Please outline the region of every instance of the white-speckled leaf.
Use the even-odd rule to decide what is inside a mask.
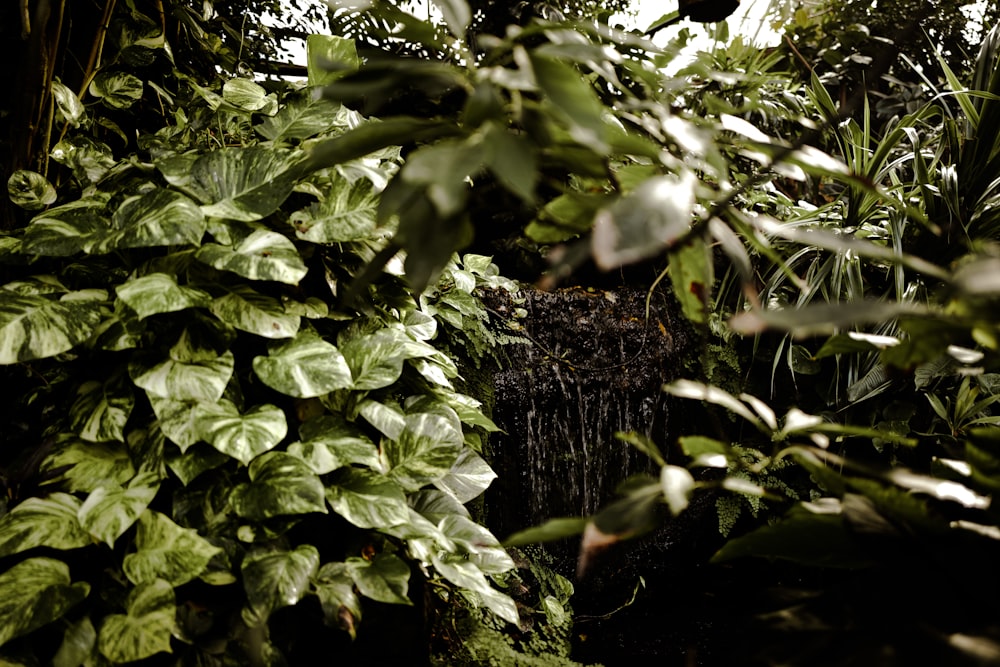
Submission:
[[[464,447],[449,472],[442,478],[435,481],[434,486],[452,495],[461,503],[468,503],[483,493],[497,476],[485,460],[469,447]]]
[[[125,72],[109,70],[102,70],[97,73],[89,87],[90,94],[101,99],[106,106],[113,109],[127,109],[142,97],[143,91],[143,81],[135,76]]]
[[[235,363],[233,352],[228,351],[215,358],[185,362],[168,359],[151,366],[135,363],[131,364],[129,370],[134,383],[148,392],[161,397],[189,401],[219,401],[232,376]]]
[[[406,491],[414,491],[445,476],[456,462],[463,446],[463,437],[446,418],[438,415],[421,413],[406,416],[404,429],[398,439],[387,439],[382,443],[381,458],[387,471],[387,477],[395,481]]]
[[[72,495],[56,492],[43,498],[37,497],[28,498],[14,508],[0,520],[0,557],[18,553],[40,546],[62,550],[76,549],[93,543],[91,537],[81,526],[77,516],[81,501]]]
[[[27,634],[61,617],[73,606],[81,601],[88,595],[90,588],[86,582],[72,583],[68,566],[64,562],[49,558],[31,558],[16,564],[0,575],[0,645],[5,645],[10,640]]]
[[[106,616],[99,630],[98,647],[103,656],[114,663],[129,663],[147,658],[161,652],[171,652],[170,640],[175,630],[176,602],[173,587],[166,581],[157,579],[137,586],[128,597],[126,614],[114,614]]]
[[[376,227],[379,196],[371,181],[364,179],[351,183],[345,179],[337,181],[333,191],[325,191],[326,199],[294,213],[290,217],[289,222],[295,227],[297,238],[314,243],[329,244],[359,240],[369,238]]]
[[[125,488],[112,483],[99,486],[91,492],[80,508],[78,514],[82,526],[94,537],[112,547],[117,539],[134,523],[152,501],[159,488],[160,480],[157,474],[150,472],[137,474]]]
[[[10,177],[7,184],[9,197],[13,203],[27,210],[41,210],[55,202],[57,198],[56,190],[49,181],[42,175],[36,172],[27,170],[17,170]]]
[[[225,101],[244,111],[257,111],[263,108],[267,103],[267,91],[261,86],[253,81],[248,79],[237,78],[228,80],[224,83],[222,95]]]
[[[233,508],[239,516],[253,520],[260,521],[277,516],[327,512],[324,496],[324,485],[318,476],[303,460],[284,452],[268,452],[254,459],[249,467],[250,484],[241,484],[233,490],[230,499]]]
[[[345,468],[335,473],[331,484],[327,486],[326,497],[332,509],[354,525],[364,528],[387,528],[407,521],[409,516],[405,496],[401,487],[393,481],[379,474],[366,470],[351,468]]]
[[[51,357],[68,351],[89,338],[103,318],[102,312],[107,293],[92,291],[86,293],[68,293],[58,300],[43,296],[21,295],[6,291],[0,291],[0,364],[9,364]]]
[[[244,558],[241,569],[249,607],[244,613],[244,619],[251,626],[259,625],[265,622],[273,611],[288,606],[295,605],[309,590],[311,578],[317,573],[319,565],[319,551],[311,545],[304,544],[292,551],[279,551],[251,553]]]
[[[193,200],[173,190],[159,188],[146,194],[126,200],[114,213],[110,230],[102,235],[96,235],[85,243],[85,251],[94,254],[105,254],[121,248],[156,247],[162,246],[199,245],[206,230],[206,221],[200,208]]]
[[[73,437],[63,439],[55,444],[53,450],[42,462],[41,471],[50,475],[63,470],[53,481],[58,481],[62,487],[71,492],[82,492],[89,493],[102,484],[112,483],[120,485],[127,483],[136,473],[127,448],[122,442],[91,443]]]
[[[494,589],[481,571],[473,562],[445,554],[431,558],[436,570],[450,582],[460,587],[473,591],[478,594],[483,604],[501,618],[511,623],[518,623],[518,613],[514,601],[508,596]]]
[[[131,383],[126,381],[122,373],[116,373],[103,382],[97,381],[84,382],[77,390],[75,399],[69,410],[70,423],[77,435],[84,440],[93,442],[124,441],[124,427],[132,411],[135,401]]]
[[[281,234],[267,230],[256,230],[234,246],[226,246],[218,244],[207,244],[201,247],[196,254],[197,259],[220,270],[228,271],[252,280],[267,280],[296,285],[307,274],[307,269],[298,251],[290,240]]]
[[[262,294],[245,285],[234,285],[227,288],[227,293],[214,299],[211,306],[212,312],[222,321],[238,329],[268,338],[276,339],[293,337],[298,331],[300,323],[300,316],[288,314],[279,300]]]
[[[273,448],[284,438],[287,432],[287,424],[284,413],[281,409],[273,405],[257,405],[242,415],[231,401],[223,399],[217,403],[202,403],[197,410],[197,428],[203,439],[221,452],[239,460],[246,466],[257,456]]]
[[[135,541],[136,551],[125,556],[123,566],[126,577],[135,585],[162,579],[174,586],[179,586],[196,578],[203,573],[210,560],[221,551],[199,535],[196,530],[183,528],[161,513],[147,509],[138,519]]]
[[[305,461],[316,474],[322,475],[353,464],[359,464],[375,469],[379,466],[378,453],[377,448],[358,427],[345,421],[341,416],[325,415],[306,422],[299,431],[303,441],[290,444],[287,449],[288,453]]]
[[[409,340],[402,332],[392,329],[383,329],[373,333],[354,338],[341,345],[340,349],[351,371],[355,389],[371,390],[388,386],[397,381],[401,375],[404,361],[411,356],[407,348]]]
[[[255,146],[247,148],[230,148],[213,151],[199,157],[191,167],[190,180],[186,184],[187,189],[204,203],[202,209],[205,215],[232,220],[253,221],[263,218],[277,210],[291,192],[301,171],[295,167],[302,159],[301,154],[266,146]]]
[[[272,388],[287,395],[302,398],[319,397],[337,389],[352,387],[351,371],[339,350],[313,332],[303,332],[291,341],[272,347],[267,356],[259,356],[253,359],[253,370],[263,382]]]
[[[326,98],[309,96],[311,97],[291,102],[274,116],[266,119],[255,128],[260,135],[271,141],[308,138],[343,124],[340,115],[341,105]]]
[[[91,238],[106,232],[109,223],[103,216],[106,202],[95,199],[83,199],[46,210],[33,218],[25,230],[22,242],[22,250],[25,254],[48,256],[69,256],[81,251]]]
[[[200,441],[201,437],[197,429],[197,401],[180,401],[162,397],[147,393],[150,403],[157,418],[160,429],[167,438],[178,446],[183,453],[188,447]]]
[[[76,94],[67,86],[57,80],[53,80],[51,85],[53,97],[55,99],[59,112],[66,121],[75,128],[80,126],[80,121],[85,117],[85,110],[84,106]]]
[[[189,308],[200,307],[209,307],[211,303],[211,296],[202,290],[178,285],[175,276],[164,273],[152,273],[143,277],[133,279],[116,288],[118,298],[135,311],[140,320],[156,314],[175,312]]]

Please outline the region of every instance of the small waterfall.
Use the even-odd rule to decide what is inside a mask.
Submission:
[[[616,431],[638,431],[665,445],[672,419],[670,399],[661,392],[661,385],[680,375],[690,355],[690,334],[676,306],[664,294],[654,294],[646,314],[647,291],[630,287],[611,291],[574,288],[551,292],[527,291],[522,306],[528,314],[519,321],[531,343],[504,347],[508,362],[495,374],[494,421],[505,431],[490,438],[491,461],[501,477],[488,492],[487,519],[496,534],[503,536],[554,517],[591,515],[615,496],[615,488],[631,474],[653,470],[649,458],[614,437]],[[512,304],[494,304],[498,308],[511,313]]]

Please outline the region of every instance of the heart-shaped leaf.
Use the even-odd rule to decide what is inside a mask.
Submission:
[[[201,436],[197,429],[197,408],[200,402],[194,401],[179,401],[150,394],[146,394],[157,418],[159,427],[163,434],[173,442],[184,452],[187,448],[201,440]]]
[[[66,438],[57,443],[52,452],[43,462],[41,467],[42,471],[57,478],[62,488],[71,492],[91,492],[102,484],[111,483],[123,485],[135,476],[136,471],[124,443],[113,441],[97,443],[86,442],[77,438]],[[56,471],[63,471],[56,477]]]
[[[156,473],[147,472],[136,475],[125,488],[114,484],[101,485],[94,489],[80,507],[78,514],[81,525],[94,537],[113,548],[115,542],[138,518],[146,509],[159,490],[160,478]]]
[[[290,102],[274,116],[265,120],[254,128],[265,138],[272,141],[309,138],[343,124],[343,115],[339,113],[343,108],[340,104],[322,97],[309,97]]]
[[[246,466],[251,460],[276,446],[287,434],[287,425],[284,412],[274,405],[257,405],[242,415],[231,401],[223,399],[217,403],[202,403],[197,410],[197,428],[203,439],[219,451],[240,461]]]
[[[235,359],[232,352],[228,351],[214,358],[187,362],[168,359],[150,366],[137,362],[130,364],[129,371],[134,383],[151,394],[165,398],[184,401],[219,401],[233,374]]]
[[[16,170],[10,177],[7,184],[9,197],[13,203],[27,210],[41,210],[55,202],[57,198],[56,190],[49,181],[42,175],[36,172],[25,170]]]
[[[345,468],[335,473],[333,483],[327,486],[326,497],[333,510],[355,525],[364,528],[385,528],[400,524],[408,520],[408,513],[405,496],[398,484],[374,472],[352,468]]]
[[[231,148],[211,151],[199,157],[191,167],[190,180],[186,182],[186,189],[204,203],[202,209],[205,215],[232,220],[247,221],[259,220],[273,213],[287,198],[301,172],[296,167],[301,159],[300,155],[289,151],[280,150],[270,146],[254,146],[246,148]]]
[[[382,329],[373,333],[353,338],[342,344],[340,349],[351,371],[354,389],[372,390],[388,386],[396,382],[401,375],[404,361],[411,356],[407,347],[409,340],[403,333],[392,329]]]
[[[336,347],[310,332],[298,335],[294,340],[273,347],[267,356],[256,357],[253,361],[254,372],[265,384],[284,394],[300,398],[318,397],[339,389],[350,388],[353,383],[350,369],[342,354]]]
[[[354,464],[358,464],[377,469],[379,465],[377,448],[359,428],[345,421],[341,416],[326,415],[307,421],[299,431],[303,441],[290,444],[287,449],[288,453],[305,461],[316,474],[323,475],[340,468]]]
[[[0,364],[10,364],[55,356],[68,351],[89,338],[103,318],[102,311],[106,294],[95,291],[84,293],[70,293],[57,300],[42,296],[19,295],[6,291],[0,291]]]
[[[268,452],[253,460],[249,467],[250,484],[242,484],[234,489],[230,501],[237,514],[243,517],[259,521],[276,516],[302,514],[316,512],[327,513],[324,497],[324,486],[321,480],[303,460],[285,452]]]
[[[101,70],[94,78],[89,87],[90,94],[101,99],[106,106],[113,109],[124,109],[131,106],[143,96],[143,81],[130,73]]]
[[[122,566],[126,576],[134,584],[141,584],[161,579],[176,587],[194,579],[203,573],[210,560],[222,550],[199,536],[196,530],[183,528],[164,515],[147,509],[138,519],[135,541],[136,552],[126,555]]]
[[[81,601],[88,595],[90,588],[86,582],[71,583],[69,568],[65,563],[51,558],[32,558],[18,563],[0,575],[0,646],[13,639],[26,634],[61,617],[73,606]]]
[[[333,190],[324,192],[326,199],[307,208],[292,214],[289,221],[295,228],[297,237],[303,240],[320,244],[330,244],[370,238],[377,225],[378,195],[371,181],[363,179],[352,184],[346,180],[337,181]]]
[[[264,624],[272,612],[283,607],[294,605],[308,592],[311,579],[317,573],[319,565],[319,551],[311,545],[304,544],[292,551],[261,552],[248,554],[244,559],[241,567],[249,608],[243,617],[251,626]]]
[[[161,652],[171,652],[170,639],[175,630],[176,603],[173,587],[165,580],[155,579],[149,582],[138,585],[129,595],[126,607],[128,613],[107,615],[99,630],[98,647],[102,655],[114,663],[128,663],[144,659]]]
[[[257,230],[232,247],[216,244],[207,244],[201,247],[196,254],[197,259],[220,270],[228,271],[252,280],[267,280],[296,285],[307,274],[307,268],[293,243],[283,235],[267,230]]]
[[[412,601],[407,597],[410,569],[406,562],[392,554],[380,553],[371,561],[360,558],[349,558],[346,562],[347,570],[362,594],[369,598],[382,602],[393,604],[413,605]]]
[[[250,79],[234,78],[224,82],[222,95],[224,100],[230,104],[244,111],[258,111],[267,105],[267,90]]]
[[[452,495],[461,503],[467,503],[481,495],[498,476],[485,460],[469,447],[464,447],[452,467],[445,476],[434,481],[434,485]]]
[[[463,445],[463,437],[446,418],[438,415],[423,413],[405,416],[405,427],[398,439],[383,441],[381,455],[388,471],[387,477],[397,482],[404,490],[414,491],[445,476],[456,461]]]
[[[163,273],[154,273],[130,280],[116,288],[117,296],[136,313],[140,320],[156,314],[175,312],[189,308],[208,307],[211,303],[211,296],[202,290],[178,285],[174,275]]]
[[[126,200],[113,214],[110,230],[103,234],[97,234],[85,244],[86,251],[93,254],[109,253],[117,249],[182,245],[199,245],[207,227],[204,215],[198,205],[193,200],[173,190],[159,188],[146,194]]]
[[[71,425],[80,438],[91,442],[124,441],[124,427],[132,411],[135,401],[131,383],[126,382],[125,376],[119,371],[103,382],[95,381],[84,382],[77,390],[77,395],[69,411]]]
[[[278,299],[262,294],[245,285],[234,285],[227,288],[227,293],[215,299],[211,306],[212,313],[222,321],[238,329],[268,338],[289,338],[295,336],[299,329],[300,316],[288,314]]]
[[[0,520],[0,556],[7,556],[40,546],[63,550],[76,549],[93,543],[90,536],[80,524],[77,514],[82,502],[69,494],[57,492],[43,498],[35,497],[27,499],[15,507]]]

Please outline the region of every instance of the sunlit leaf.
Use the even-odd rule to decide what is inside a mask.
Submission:
[[[95,235],[85,243],[86,251],[93,254],[109,253],[117,249],[182,245],[199,245],[206,229],[205,218],[199,206],[192,200],[180,193],[163,188],[159,188],[141,196],[128,199],[113,213],[110,229],[105,233]]]
[[[9,178],[7,184],[9,197],[13,203],[27,210],[40,210],[54,203],[57,198],[56,190],[45,177],[36,172],[25,170],[16,170]]]
[[[252,625],[258,625],[266,622],[271,613],[283,607],[294,605],[308,592],[311,578],[317,573],[319,566],[319,552],[312,545],[304,544],[291,551],[260,552],[248,554],[244,559],[241,566],[244,587],[247,594],[249,617],[245,612],[244,619]]]
[[[272,117],[266,119],[254,128],[265,138],[272,141],[309,138],[336,127],[341,122],[340,113],[342,106],[338,103],[319,97],[310,96],[303,99],[296,100],[288,104]]]
[[[459,502],[464,503],[471,501],[483,493],[497,476],[487,462],[470,448],[464,447],[452,466],[445,476],[434,481],[435,486],[453,495]]]
[[[51,85],[53,97],[56,102],[59,111],[63,118],[74,128],[79,127],[86,113],[84,106],[75,93],[65,85],[57,80],[53,80]]]
[[[239,284],[226,287],[226,293],[214,299],[211,305],[211,312],[222,321],[238,329],[267,338],[277,339],[294,337],[298,331],[301,317],[289,314],[278,299],[262,294],[248,286]]]
[[[478,594],[483,604],[500,618],[511,623],[518,623],[519,619],[516,606],[513,600],[493,588],[478,567],[469,561],[443,556],[433,558],[434,567],[441,575],[454,584]]]
[[[360,62],[354,39],[331,35],[309,34],[306,40],[306,51],[308,83],[309,87],[326,85],[358,69]]]
[[[203,439],[221,452],[239,460],[246,466],[257,456],[275,447],[287,434],[287,424],[284,411],[273,405],[258,405],[241,414],[235,405],[230,401],[223,399],[215,403],[203,403],[198,406],[196,417],[197,429]]]
[[[374,469],[379,467],[378,451],[376,447],[358,427],[345,421],[341,416],[325,415],[305,422],[301,430],[302,441],[290,444],[287,449],[288,453],[305,461],[316,474],[324,475],[337,469],[354,464],[360,464]]]
[[[29,498],[16,506],[0,520],[0,556],[6,556],[42,546],[54,549],[67,550],[88,546],[93,543],[89,534],[81,526],[77,515],[81,502],[72,495],[57,492],[42,498],[37,497]]]
[[[232,352],[227,351],[217,357],[187,362],[168,359],[150,366],[139,362],[131,364],[129,370],[134,383],[154,395],[174,400],[189,401],[205,401],[214,402],[220,399],[233,373],[236,360]]]
[[[55,356],[68,351],[89,338],[103,318],[102,309],[106,294],[94,292],[65,294],[58,300],[41,296],[20,295],[3,290],[0,294],[0,364],[10,364]]]
[[[268,230],[256,230],[234,246],[227,246],[213,243],[203,245],[196,254],[197,259],[220,270],[232,272],[252,280],[267,280],[296,285],[307,274],[307,268],[293,243],[284,235]]]
[[[105,617],[98,634],[98,648],[103,656],[116,663],[126,663],[141,660],[161,652],[171,652],[170,640],[176,629],[176,605],[173,587],[163,579],[155,579],[137,586],[131,592],[126,603],[127,614],[111,614]]]
[[[404,361],[411,356],[408,350],[407,343],[397,330],[383,329],[372,333],[351,339],[341,345],[340,350],[350,368],[353,380],[353,388],[369,390],[388,386],[394,383],[401,376]]]
[[[326,498],[333,510],[355,525],[364,528],[387,528],[407,521],[408,517],[407,505],[403,491],[398,484],[376,473],[361,469],[345,468],[335,473],[326,490]]]
[[[34,217],[26,229],[22,242],[22,251],[27,254],[50,256],[70,256],[82,250],[91,238],[106,231],[109,224],[104,216],[105,202],[97,199],[83,199],[49,209]]]
[[[110,482],[121,485],[127,483],[136,473],[127,448],[122,442],[91,443],[75,438],[69,438],[57,443],[52,452],[42,463],[42,470],[51,473],[62,471],[57,480],[70,492],[91,492],[101,485]]]
[[[378,204],[378,194],[370,180],[362,179],[352,184],[345,180],[339,180],[332,189],[325,192],[325,199],[291,215],[289,221],[295,227],[297,238],[314,243],[327,244],[359,240],[369,238],[376,227]]]
[[[247,221],[258,220],[274,212],[287,198],[301,172],[296,166],[301,159],[297,154],[267,146],[254,146],[246,148],[230,148],[211,151],[197,158],[191,167],[190,178],[184,186],[203,202],[202,210],[205,215],[234,220]]]
[[[173,312],[198,307],[207,308],[211,302],[211,296],[202,290],[178,285],[175,276],[163,273],[153,273],[142,277],[131,279],[116,288],[117,296],[136,313],[140,320],[152,315]]]
[[[267,356],[259,356],[253,359],[254,372],[265,384],[282,393],[300,398],[307,398],[321,396],[337,389],[350,388],[353,384],[351,370],[340,351],[334,346],[313,333],[302,333],[289,342],[273,346]]]
[[[227,79],[223,85],[222,94],[224,100],[230,104],[244,111],[258,111],[267,105],[267,92],[263,87],[251,80],[240,78]]]
[[[84,582],[71,583],[69,566],[61,561],[49,558],[31,558],[14,565],[0,575],[0,645],[4,645],[12,639],[22,636],[59,618],[88,595],[91,586]]]
[[[468,3],[464,0],[431,0],[434,4],[441,12],[446,24],[453,35],[460,38],[464,38],[466,30],[469,26],[472,19],[472,13]]]
[[[135,551],[125,556],[122,568],[128,580],[137,585],[161,579],[176,587],[196,578],[203,572],[212,558],[221,551],[199,535],[197,531],[179,526],[166,516],[158,512],[147,510],[139,517],[135,541]]]

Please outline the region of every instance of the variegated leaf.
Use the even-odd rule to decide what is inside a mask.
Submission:
[[[192,445],[200,441],[201,437],[197,429],[197,401],[181,401],[162,397],[147,393],[150,403],[157,418],[160,429],[164,435],[177,445],[183,453]]]
[[[173,587],[161,578],[137,586],[129,595],[126,606],[127,614],[113,614],[106,616],[99,630],[98,647],[101,654],[114,663],[130,663],[147,658],[161,652],[171,652],[170,640],[176,628],[176,602]]]
[[[92,254],[105,254],[121,248],[129,248],[186,245],[199,245],[206,229],[206,223],[200,207],[192,200],[180,193],[162,187],[145,194],[126,200],[113,214],[111,229],[103,235],[96,235],[85,244],[85,250]]]
[[[182,528],[165,515],[147,509],[138,519],[135,541],[136,552],[126,555],[123,564],[125,575],[135,585],[162,579],[174,586],[179,586],[198,577],[205,569],[211,559],[222,551],[199,535],[195,529]]]
[[[220,356],[210,359],[185,362],[168,359],[149,367],[137,362],[130,364],[129,371],[134,383],[148,392],[161,397],[185,401],[205,401],[214,402],[220,399],[233,374],[235,359],[232,352],[228,351]]]
[[[395,481],[406,491],[414,491],[425,485],[443,478],[455,463],[463,446],[463,437],[446,418],[438,415],[422,413],[405,416],[405,428],[398,439],[387,439],[382,443],[381,456],[389,478]]]
[[[230,104],[244,111],[257,111],[263,108],[267,103],[266,99],[267,91],[260,85],[249,79],[237,78],[227,80],[223,86],[223,99]]]
[[[287,432],[287,425],[283,410],[273,405],[257,405],[242,415],[232,402],[224,399],[216,403],[203,403],[199,406],[196,417],[198,430],[204,440],[221,452],[239,460],[246,466],[257,456],[273,448],[284,438]]]
[[[266,139],[272,141],[309,138],[343,124],[342,118],[338,113],[343,107],[339,104],[323,97],[309,97],[291,102],[272,117],[266,119],[254,128]]]
[[[132,74],[126,72],[101,69],[91,82],[88,90],[90,94],[101,99],[106,106],[113,109],[124,109],[131,106],[143,96],[143,81]]]
[[[434,485],[452,495],[461,503],[467,503],[481,495],[498,476],[485,460],[469,447],[464,447],[449,472],[442,478],[435,481]]]
[[[127,382],[121,373],[116,373],[103,382],[97,381],[84,382],[77,390],[77,395],[69,411],[70,423],[79,437],[90,442],[124,441],[124,428],[135,402],[131,384]]]
[[[326,623],[332,626],[337,626],[349,633],[353,640],[356,634],[356,625],[361,620],[362,611],[360,602],[355,591],[354,581],[348,572],[346,563],[340,562],[323,564],[313,582],[321,605]]]
[[[298,331],[300,323],[300,316],[288,314],[279,300],[262,294],[245,285],[235,285],[227,288],[227,293],[213,300],[211,307],[212,313],[222,321],[238,329],[268,338],[277,339],[294,337]]]
[[[220,270],[228,271],[252,280],[267,280],[296,285],[307,274],[307,268],[293,243],[283,235],[269,230],[256,230],[233,247],[216,244],[206,244],[200,248],[196,254],[197,259]]]
[[[41,470],[48,475],[52,475],[58,471],[62,471],[53,481],[59,482],[62,487],[71,492],[91,492],[100,485],[110,483],[121,485],[133,478],[136,472],[125,443],[112,441],[99,443],[86,442],[74,437],[61,438],[55,445],[52,452],[42,461]]]
[[[259,220],[274,212],[284,201],[291,192],[300,170],[296,168],[301,159],[299,155],[290,151],[282,151],[270,146],[256,146],[247,148],[232,148],[212,151],[201,156],[192,165],[187,189],[206,204],[201,208],[206,215],[226,219],[245,221]]]
[[[324,484],[303,460],[283,452],[268,452],[254,459],[249,466],[250,483],[240,485],[234,489],[230,501],[237,514],[248,519],[260,521],[276,516],[327,512],[324,496]]]
[[[178,285],[175,276],[164,273],[153,273],[143,277],[132,279],[116,288],[119,299],[135,311],[140,320],[152,315],[173,312],[196,307],[210,307],[211,296],[202,290]]]
[[[370,471],[352,468],[345,468],[335,473],[331,484],[327,486],[326,497],[334,511],[356,526],[364,528],[386,528],[406,522],[409,516],[405,496],[400,486],[390,479]]]
[[[374,469],[378,468],[379,464],[377,448],[359,428],[345,421],[341,416],[325,415],[304,423],[300,431],[303,441],[290,444],[287,449],[288,453],[305,461],[316,474],[322,475],[353,464],[360,464]]]
[[[408,343],[413,342],[402,332],[392,329],[382,329],[373,333],[353,338],[342,344],[340,349],[352,373],[354,388],[368,390],[389,386],[398,380],[401,375],[404,361],[412,356],[408,349]]]
[[[294,340],[272,347],[268,356],[259,356],[253,359],[253,370],[265,384],[284,394],[300,398],[310,398],[324,395],[337,389],[352,387],[351,371],[339,350],[313,332],[306,332],[297,336]]]
[[[371,181],[363,179],[352,184],[345,179],[337,182],[333,191],[326,191],[326,200],[311,205],[307,208],[292,214],[289,221],[295,229],[299,239],[318,244],[329,244],[359,240],[369,238],[376,227],[379,197]]]
[[[6,556],[42,546],[54,549],[67,550],[88,546],[93,543],[90,536],[81,526],[77,515],[81,502],[75,496],[57,492],[43,498],[37,497],[29,498],[15,507],[0,520],[0,556]]]
[[[31,255],[54,256],[69,256],[81,251],[92,238],[104,234],[110,225],[104,216],[105,202],[99,199],[83,199],[50,209],[34,217],[26,229],[22,241],[22,252]]]
[[[103,318],[103,310],[106,294],[97,290],[86,293],[70,293],[57,300],[40,296],[19,295],[8,291],[0,291],[0,364],[9,364],[51,357],[68,351],[89,338]]]
[[[380,553],[371,561],[360,558],[349,558],[346,562],[347,570],[354,581],[360,593],[371,599],[390,604],[412,605],[413,603],[407,596],[410,573],[410,566],[399,557],[389,553]]]
[[[57,198],[56,190],[45,177],[37,172],[25,170],[17,170],[9,177],[7,185],[8,193],[12,202],[27,210],[40,210],[54,203]]]
[[[18,563],[0,575],[0,645],[4,645],[12,639],[29,633],[63,616],[70,608],[84,599],[89,594],[90,586],[84,582],[72,583],[68,566],[61,561],[49,558],[32,558]]]
[[[311,545],[304,544],[292,551],[280,551],[251,553],[244,558],[241,569],[249,607],[244,613],[244,620],[252,627],[266,622],[271,613],[278,609],[296,604],[308,591],[312,577],[317,573],[319,565],[319,551]]]
[[[81,525],[94,537],[113,548],[115,542],[137,519],[152,501],[158,491],[160,480],[158,474],[147,472],[135,476],[125,488],[114,484],[105,484],[95,488],[81,506],[78,515]]]

